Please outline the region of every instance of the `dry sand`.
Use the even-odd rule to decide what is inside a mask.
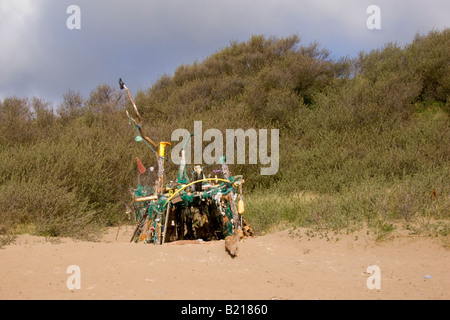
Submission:
[[[75,241],[67,238],[52,240],[26,235],[19,236],[14,243],[0,249],[0,300],[19,299],[121,299],[182,300],[259,300],[284,299],[295,300],[304,299],[311,300],[350,299],[354,300],[431,299],[448,300],[450,296],[450,251],[435,239],[419,237],[403,236],[379,243],[365,233],[335,236],[329,242],[325,238],[304,236],[294,237],[287,231],[245,239],[240,245],[238,258],[233,259],[224,251],[224,241],[204,242],[194,241],[176,242],[159,246],[128,242],[131,234],[131,228],[122,227],[116,241],[117,228],[113,228],[98,242]],[[367,285],[368,278],[376,275],[367,273],[368,266],[379,265],[381,289],[369,289]],[[67,268],[73,265],[79,266],[81,288],[70,290],[66,281],[73,275],[67,272]]]

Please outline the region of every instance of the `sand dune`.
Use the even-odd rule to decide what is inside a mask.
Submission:
[[[192,241],[176,242],[159,246],[129,243],[131,229],[122,227],[116,241],[117,228],[113,228],[98,242],[77,241],[67,238],[52,240],[26,235],[19,236],[14,244],[8,245],[0,249],[0,299],[94,299],[219,300],[328,299],[433,299],[446,300],[450,298],[450,251],[446,249],[436,240],[418,237],[399,237],[377,244],[371,236],[364,233],[334,237],[329,241],[319,237],[294,237],[287,231],[246,239],[240,243],[238,256],[232,259],[224,249],[224,241],[206,242]],[[67,282],[76,273],[67,273],[68,266],[79,266],[79,288],[69,289]],[[368,279],[379,276],[381,288],[368,289]],[[379,266],[379,273],[368,273],[368,266]]]

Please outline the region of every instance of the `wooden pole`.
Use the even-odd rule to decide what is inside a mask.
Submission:
[[[170,209],[171,208],[170,203],[167,207],[165,220],[164,225],[163,237],[162,244],[164,244],[166,239],[167,227],[169,221]]]

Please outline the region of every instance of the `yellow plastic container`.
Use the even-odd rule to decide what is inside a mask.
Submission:
[[[245,211],[244,202],[241,198],[238,203],[238,212],[240,215],[244,214]]]

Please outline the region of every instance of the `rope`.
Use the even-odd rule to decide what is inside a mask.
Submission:
[[[183,190],[191,185],[199,182],[208,181],[216,181],[216,180],[225,182],[230,183],[236,184],[235,182],[228,180],[217,178],[208,178],[204,179],[198,180],[188,184],[183,187],[179,189],[170,197],[168,199],[164,204],[163,207],[166,206],[169,201],[177,194]]]

